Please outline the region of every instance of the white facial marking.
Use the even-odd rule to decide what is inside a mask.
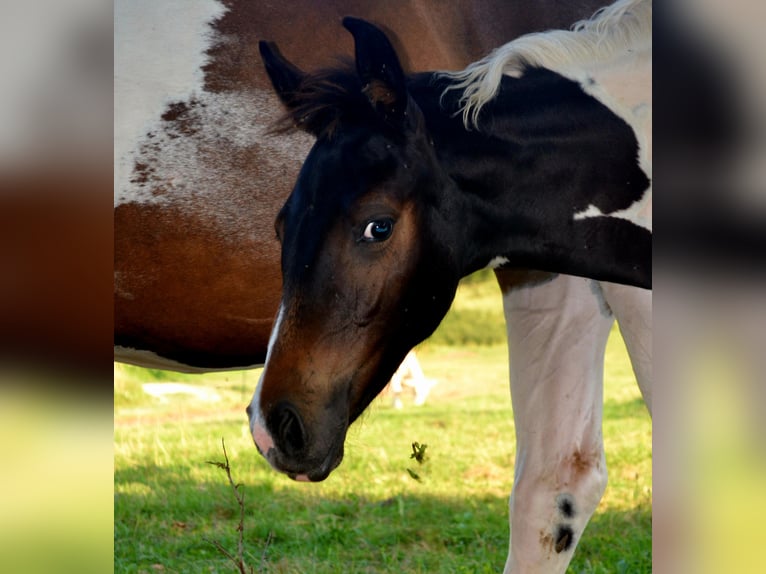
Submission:
[[[260,401],[263,380],[271,355],[284,315],[284,307],[281,303],[279,311],[270,336],[264,370],[261,374],[252,399],[250,405],[250,426],[252,435],[256,445],[264,456],[274,447],[274,442],[267,429],[263,418]]]
[[[267,349],[266,364],[267,365],[279,330],[284,316],[284,306],[281,302],[278,312],[276,320],[272,328]]]

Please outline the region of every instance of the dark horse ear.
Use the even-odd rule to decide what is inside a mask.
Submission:
[[[272,42],[259,41],[259,50],[268,75],[277,94],[282,102],[289,108],[293,108],[296,104],[295,100],[295,96],[300,86],[306,75],[303,71],[283,57],[276,44]]]
[[[343,20],[343,26],[353,34],[355,42],[355,53],[357,72],[362,83],[364,93],[377,113],[381,115],[386,122],[402,128],[406,119],[408,99],[405,76],[395,50],[386,36],[379,28],[363,20],[347,16]]]

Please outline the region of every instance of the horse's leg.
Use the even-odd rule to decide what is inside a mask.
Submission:
[[[651,415],[652,409],[652,291],[644,289],[611,283],[601,282],[601,287],[606,301],[616,318],[620,327],[639,387]]]
[[[404,381],[414,389],[415,393],[414,405],[418,406],[422,406],[425,402],[430,392],[431,388],[435,385],[435,381],[425,377],[418,359],[413,349],[406,357],[403,364],[406,364],[408,371],[408,378]]]
[[[389,382],[389,387],[393,396],[392,403],[392,407],[399,409],[403,408],[401,397],[403,390],[403,379],[405,375],[403,366],[400,366],[394,374]]]
[[[511,532],[509,554],[505,568],[505,574],[564,573],[589,519],[595,510],[606,488],[607,474],[602,435],[603,371],[605,345],[614,319],[594,281],[561,275],[546,283],[532,287],[518,287],[518,273],[497,271],[502,291],[508,332],[512,400],[516,431],[516,458],[514,484],[509,503]]]

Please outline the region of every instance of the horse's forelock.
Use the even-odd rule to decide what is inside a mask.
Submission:
[[[337,67],[323,70],[309,74],[304,78],[296,92],[291,95],[291,105],[285,113],[276,123],[272,131],[283,132],[298,129],[311,132],[319,137],[325,136],[332,137],[340,123],[348,118],[369,116],[372,110],[368,100],[363,91],[363,87],[353,65],[347,62]]]

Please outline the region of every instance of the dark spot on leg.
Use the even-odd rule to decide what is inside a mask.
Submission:
[[[573,518],[576,514],[574,501],[573,497],[569,494],[560,494],[557,498],[557,506],[562,516],[569,519]]]
[[[574,540],[574,533],[571,527],[566,525],[558,525],[555,541],[555,546],[554,546],[556,553],[560,553],[571,548]]]

